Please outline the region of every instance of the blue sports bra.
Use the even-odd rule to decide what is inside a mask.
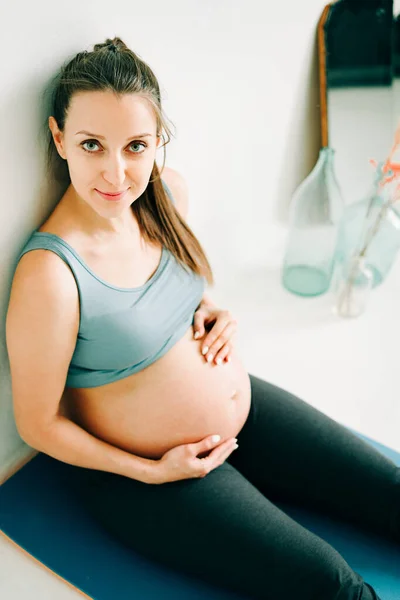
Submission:
[[[69,244],[57,235],[35,230],[23,248],[16,262],[27,252],[39,248],[53,251],[67,263],[73,273],[79,293],[80,319],[76,344],[67,375],[66,386],[71,388],[96,387],[124,378],[143,369],[160,358],[181,338],[193,323],[194,314],[202,299],[206,283],[205,279],[179,263],[163,245],[160,263],[157,269],[144,285],[133,288],[122,288],[111,285],[96,275]],[[167,193],[173,202],[169,187],[162,181]]]

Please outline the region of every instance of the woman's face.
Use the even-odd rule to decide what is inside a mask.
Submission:
[[[156,119],[149,102],[135,94],[126,94],[118,98],[111,92],[81,92],[73,95],[65,124],[64,133],[60,132],[53,117],[49,117],[49,124],[58,152],[67,161],[72,186],[79,199],[83,200],[99,215],[106,218],[116,217],[126,210],[146,189],[154,163],[157,148],[162,138],[156,136]],[[118,201],[109,201],[99,194],[97,190],[106,193],[126,192]]]

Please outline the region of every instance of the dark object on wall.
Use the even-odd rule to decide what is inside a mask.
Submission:
[[[391,86],[394,70],[392,61],[394,41],[393,0],[340,0],[331,5],[325,24],[325,39],[327,51],[326,59],[327,79],[328,88],[337,87],[380,86]]]
[[[393,30],[394,35],[393,46],[393,71],[394,77],[400,77],[400,15],[397,15],[394,19],[393,25],[394,31]]]

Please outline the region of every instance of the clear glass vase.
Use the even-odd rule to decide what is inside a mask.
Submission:
[[[343,266],[357,250],[361,251],[367,242],[368,244],[365,254],[366,264],[373,273],[373,287],[380,285],[387,276],[396,258],[400,245],[400,209],[398,201],[394,204],[390,203],[388,195],[392,189],[379,190],[376,181],[370,192],[361,200],[346,207],[340,228],[340,234],[336,261],[339,266]]]
[[[338,269],[335,290],[336,300],[332,311],[337,315],[346,318],[354,318],[359,316],[365,311],[370,293],[373,286],[373,275],[372,271],[368,266],[365,258],[358,255],[354,255],[346,262],[342,263],[341,268]]]
[[[282,284],[289,291],[300,296],[317,296],[327,291],[330,286],[335,259],[338,237],[339,226],[344,210],[342,195],[334,173],[334,150],[328,146],[320,149],[318,160],[313,170],[297,189],[293,196],[290,215],[290,228],[286,246],[282,272]]]

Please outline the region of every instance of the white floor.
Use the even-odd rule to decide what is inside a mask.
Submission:
[[[237,317],[239,324],[237,346],[248,371],[289,390],[338,421],[400,452],[400,408],[398,379],[400,355],[398,345],[400,338],[400,321],[398,317],[400,304],[400,263],[395,266],[384,284],[372,292],[367,312],[357,320],[340,319],[331,313],[332,297],[330,293],[315,299],[304,299],[291,295],[281,287],[278,270],[256,270],[243,273],[230,273],[221,268],[216,277],[218,285],[209,293],[219,307],[227,308]],[[83,597],[24,555],[0,535],[0,597],[9,600],[70,600]]]

